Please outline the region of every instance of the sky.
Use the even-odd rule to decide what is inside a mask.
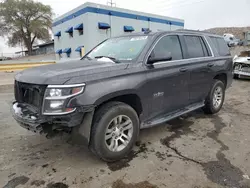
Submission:
[[[190,29],[201,30],[216,27],[239,27],[250,26],[250,0],[112,0],[116,3],[116,7],[128,9],[167,16],[184,19],[185,23],[185,28]],[[88,1],[81,0],[35,0],[51,6],[53,10],[55,17],[63,14],[79,6]],[[6,41],[0,38],[0,57],[2,53],[13,53],[21,48],[11,48],[6,45]],[[102,4],[107,4],[107,0],[87,0],[91,2]]]

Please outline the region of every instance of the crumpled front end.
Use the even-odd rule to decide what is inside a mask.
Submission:
[[[13,118],[24,128],[33,132],[42,134],[43,133],[45,134],[52,135],[57,132],[70,132],[72,128],[82,123],[83,119],[85,113],[83,112],[75,111],[74,113],[65,115],[48,116],[42,115],[40,114],[38,109],[33,106],[26,103],[19,103],[15,101],[13,104],[11,109]]]
[[[235,62],[234,65],[234,70],[233,72],[235,75],[244,76],[250,77],[250,60],[249,63]]]
[[[70,132],[73,127],[80,125],[83,119],[86,109],[78,108],[74,108],[74,112],[66,114],[50,115],[46,115],[42,112],[43,108],[44,99],[45,93],[47,86],[45,85],[38,85],[19,82],[15,80],[15,86],[14,90],[15,96],[16,101],[14,101],[11,107],[12,115],[17,122],[24,128],[37,133],[44,133],[50,135],[61,131],[66,132]]]
[[[234,67],[233,72],[236,77],[250,77],[250,51],[242,51],[240,55],[241,56],[235,56],[233,60],[234,63],[233,64],[233,69]]]
[[[32,131],[38,133],[42,133],[43,129],[42,125],[46,122],[46,119],[40,117],[39,114],[38,109],[28,104],[23,103],[13,102],[12,108],[11,109],[13,118],[24,128]]]

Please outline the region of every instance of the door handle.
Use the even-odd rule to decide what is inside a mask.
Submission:
[[[181,72],[185,72],[189,70],[186,68],[180,68],[179,71]]]
[[[214,63],[208,63],[207,66],[209,67],[213,67],[214,65]]]

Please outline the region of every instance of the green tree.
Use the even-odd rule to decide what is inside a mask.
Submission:
[[[22,41],[28,50],[29,55],[33,54],[32,53],[32,46],[36,39],[45,41],[50,39],[50,35],[49,33],[51,29],[52,23],[52,8],[39,2],[35,2],[32,0],[5,0],[0,3],[0,35],[8,38],[8,44],[13,47],[18,45]]]

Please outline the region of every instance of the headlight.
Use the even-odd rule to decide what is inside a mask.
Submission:
[[[45,92],[43,106],[43,114],[48,115],[67,114],[72,112],[76,110],[75,108],[69,107],[67,106],[69,99],[73,97],[74,96],[81,94],[84,90],[85,86],[85,84],[77,84],[73,85],[49,85],[46,90]]]
[[[50,97],[58,97],[62,96],[62,89],[50,89],[49,94]]]

